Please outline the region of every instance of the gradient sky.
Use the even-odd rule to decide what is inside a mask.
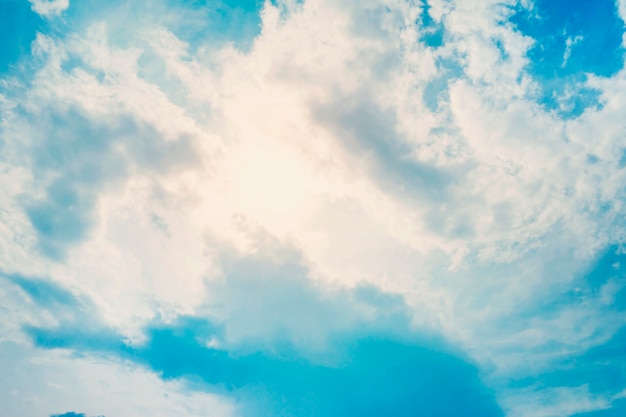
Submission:
[[[626,413],[626,73],[624,69],[626,0],[140,0],[0,0],[0,417],[623,417]]]

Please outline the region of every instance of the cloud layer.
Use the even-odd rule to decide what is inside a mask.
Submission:
[[[28,414],[145,415],[149,393],[166,390],[163,408],[177,415],[209,415],[202,407],[216,407],[212,415],[414,415],[458,415],[460,408],[474,407],[477,415],[538,416],[620,415],[626,386],[619,350],[623,347],[625,151],[624,2],[374,0],[361,1],[175,2],[152,0],[147,2],[31,1],[31,11],[18,2],[4,2],[8,22],[25,21],[5,41],[13,51],[0,53],[0,285],[2,345],[8,359],[26,345],[19,363],[35,368],[39,384],[60,384],[67,394],[55,397],[47,387],[38,403],[19,388],[7,402]],[[84,389],[94,394],[100,381],[145,380],[147,389],[131,388],[139,400],[121,408],[105,402],[75,403],[68,383],[49,382],[62,366],[76,379],[89,372]],[[40,366],[37,358],[53,358],[54,366]]]

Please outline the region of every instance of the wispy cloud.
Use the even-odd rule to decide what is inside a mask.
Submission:
[[[70,0],[29,0],[33,11],[38,14],[45,17],[53,17],[59,15],[70,6]]]

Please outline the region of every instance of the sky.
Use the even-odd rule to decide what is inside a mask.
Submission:
[[[72,0],[0,0],[0,417],[620,417],[626,415],[626,71],[626,0]]]

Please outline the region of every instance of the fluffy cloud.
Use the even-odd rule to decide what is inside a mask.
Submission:
[[[182,315],[210,318],[226,328],[223,348],[267,347],[284,337],[304,352],[326,350],[333,334],[348,332],[386,310],[391,317],[401,306],[411,331],[436,331],[466,350],[513,415],[525,415],[509,380],[535,378],[594,347],[609,343],[625,322],[619,302],[624,281],[619,265],[624,234],[624,182],[623,111],[625,74],[619,48],[605,70],[586,65],[594,27],[589,23],[579,35],[568,20],[583,10],[578,5],[552,24],[568,31],[555,73],[548,78],[535,49],[550,35],[529,29],[533,18],[551,10],[542,2],[409,2],[392,0],[359,2],[310,0],[266,3],[257,10],[248,3],[190,8],[154,1],[145,10],[112,1],[92,15],[83,9],[68,17],[69,33],[38,33],[24,71],[3,77],[1,95],[2,160],[0,264],[6,276],[43,276],[85,299],[94,320],[138,346],[147,341],[146,326],[154,321],[173,322]],[[20,339],[20,327],[58,325],[58,310],[40,313],[7,301],[6,337]],[[593,394],[585,406],[559,409],[571,391],[550,387],[564,397],[535,415],[564,414],[609,407],[613,393]],[[394,301],[374,308],[349,295],[368,287]],[[247,26],[249,39],[225,41],[210,30],[231,25]],[[67,2],[32,2],[35,12],[52,17],[69,6]],[[616,13],[621,7],[602,10],[615,16],[610,27],[624,25]],[[16,289],[6,284],[0,294],[8,300]],[[317,290],[348,305],[316,298]],[[218,20],[220,6],[233,21]],[[610,45],[622,34],[606,31]]]

